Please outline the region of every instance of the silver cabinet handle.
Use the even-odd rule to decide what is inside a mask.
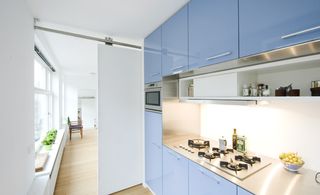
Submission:
[[[231,54],[233,52],[227,51],[229,52],[225,52],[214,56],[209,57],[206,59],[207,61],[215,59],[226,56]]]
[[[172,73],[173,75],[178,74],[184,71],[180,70],[178,71],[176,71]]]
[[[183,68],[185,66],[179,66],[171,69],[172,71]]]
[[[282,36],[281,39],[285,39],[300,35],[311,32],[316,30],[320,30],[320,26],[315,26],[317,27],[314,27],[300,31],[296,32],[286,35]]]
[[[155,143],[153,142],[151,143],[159,149],[161,149],[161,147]]]
[[[217,184],[220,184],[221,181],[215,177],[213,176],[211,176],[205,173],[202,169],[198,168],[198,172],[199,171],[204,175],[210,178],[211,179],[215,180]]]
[[[168,153],[175,157],[177,160],[180,160],[180,157],[172,152],[168,151]]]
[[[161,74],[159,73],[155,73],[151,75],[153,77]]]

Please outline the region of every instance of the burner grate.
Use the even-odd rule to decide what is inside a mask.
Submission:
[[[220,158],[220,153],[216,153],[202,152],[198,152],[198,156],[201,157],[203,157],[210,160],[211,162],[211,160],[216,158]]]
[[[212,151],[215,152],[223,154],[227,154],[232,153],[235,151],[232,149],[221,150],[218,148],[214,147],[213,146]]]
[[[211,142],[200,139],[191,139],[193,140],[188,140],[188,146],[192,148],[194,148],[201,149],[210,147],[210,143]]]
[[[248,169],[248,165],[243,163],[234,163],[231,159],[231,162],[224,161],[220,161],[220,167],[229,169],[230,170],[235,171],[236,175],[238,171],[246,170]]]
[[[261,162],[261,158],[254,156],[255,157],[250,157],[243,155],[236,155],[235,158],[235,160],[241,161],[247,163],[251,165],[251,166],[257,162]]]

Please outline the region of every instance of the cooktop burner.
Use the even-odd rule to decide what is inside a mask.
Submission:
[[[234,150],[232,149],[220,150],[219,148],[213,147],[212,150],[213,152],[222,153],[220,154],[225,154],[234,153]]]
[[[271,161],[267,158],[248,154],[244,154],[232,149],[228,148],[226,150],[222,151],[217,147],[210,148],[210,142],[202,139],[189,139],[187,145],[186,142],[182,142],[178,145],[173,148],[192,159],[196,159],[196,161],[203,165],[210,166],[214,167],[225,173],[237,178],[243,180],[252,175],[271,164]],[[213,145],[217,142],[212,141]]]
[[[211,142],[200,139],[191,139],[193,140],[188,140],[188,146],[192,148],[194,148],[201,149],[210,147],[210,143]]]
[[[220,153],[216,153],[204,152],[198,152],[198,156],[201,157],[203,157],[210,160],[211,161],[213,159],[220,158]]]
[[[261,162],[261,158],[255,156],[249,157],[251,156],[241,155],[236,155],[235,158],[235,160],[241,161],[247,163],[251,165],[251,166],[257,162]]]
[[[220,161],[220,167],[227,168],[233,171],[235,171],[235,174],[237,174],[237,172],[243,170],[247,170],[248,168],[248,164],[242,163],[236,163],[232,161],[234,160],[230,159],[230,162],[224,161]]]

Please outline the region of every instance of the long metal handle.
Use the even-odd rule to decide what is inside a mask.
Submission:
[[[171,69],[172,71],[183,68],[185,66],[179,66]]]
[[[145,108],[145,111],[150,112],[157,113],[158,114],[162,114],[162,111],[158,110],[151,109]]]
[[[173,75],[178,74],[184,71],[182,70],[178,70],[180,71],[176,71],[172,73]]]
[[[175,157],[177,160],[180,160],[180,157],[172,152],[168,151],[168,153]]]
[[[317,27],[314,27],[300,31],[296,32],[286,35],[282,36],[281,39],[285,39],[300,35],[311,32],[311,31],[320,30],[320,26],[315,26]]]
[[[198,168],[199,171],[204,175],[216,181],[217,184],[220,184],[221,181],[215,177],[213,176],[211,176],[205,173],[202,169]]]
[[[153,142],[151,143],[159,149],[161,149],[161,147],[155,143]]]
[[[161,74],[159,73],[155,73],[151,75],[153,77]]]
[[[207,61],[215,59],[226,56],[231,54],[233,52],[227,51],[229,52],[225,52],[214,56],[209,57],[206,59]]]

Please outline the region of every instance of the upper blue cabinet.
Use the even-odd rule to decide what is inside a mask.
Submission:
[[[186,5],[167,21],[162,25],[162,76],[169,75],[179,73],[188,70],[188,6]]]
[[[162,77],[161,70],[161,27],[159,27],[147,37],[145,38],[144,43],[144,71],[145,83],[148,83],[160,81]]]
[[[239,12],[240,46],[240,57],[251,55],[271,50],[296,44],[320,38],[320,0],[307,0],[309,1],[295,0],[239,0]]]
[[[192,0],[189,4],[189,69],[193,69],[195,68],[218,63],[238,58],[238,0]]]

